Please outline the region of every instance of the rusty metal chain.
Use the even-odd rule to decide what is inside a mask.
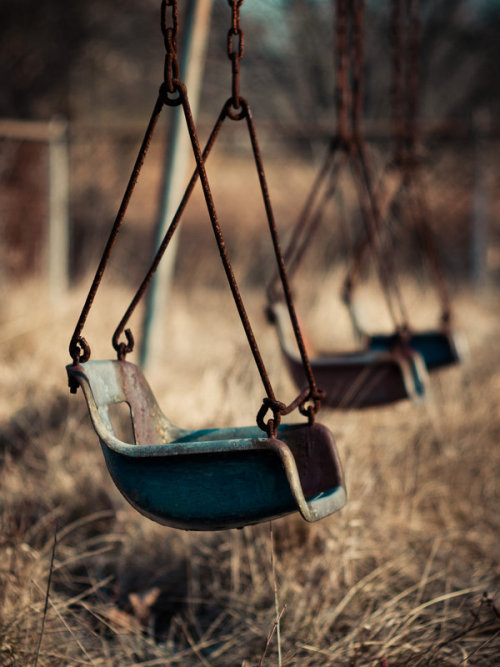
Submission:
[[[231,40],[228,50],[232,62],[238,61],[238,66],[233,67],[232,96],[224,105],[202,153],[199,144],[184,85],[174,78],[172,82],[183,109],[196,163],[196,167],[172,221],[146,275],[113,335],[113,344],[117,350],[126,350],[118,339],[123,332],[127,333],[126,325],[149,284],[178,225],[198,178],[201,182],[207,208],[223,266],[243,328],[267,395],[258,413],[257,424],[271,437],[275,437],[282,417],[297,407],[312,423],[320,405],[323,393],[317,388],[295,313],[280,247],[256,132],[249,105],[239,94],[238,76],[240,59],[243,52],[243,34],[240,27],[239,11],[243,0],[228,2],[232,10],[232,26],[229,33],[233,36],[239,35],[239,47],[234,51]],[[205,163],[214,145],[226,118],[234,120],[246,120],[257,170],[267,218],[286,299],[310,388],[302,392],[289,406],[277,400],[247,314],[231,264],[216,211],[205,169]],[[264,418],[269,409],[273,415],[266,423]],[[172,39],[166,43],[173,44]]]
[[[337,128],[322,166],[294,229],[285,252],[286,265],[290,276],[295,273],[315,232],[318,228],[324,215],[326,205],[335,193],[339,174],[345,163],[349,159],[357,189],[365,228],[365,237],[356,250],[348,275],[344,283],[343,298],[350,311],[356,331],[361,331],[356,323],[352,303],[352,293],[368,249],[372,248],[380,281],[395,328],[404,328],[407,317],[393,264],[392,258],[384,253],[380,238],[380,206],[373,185],[374,181],[366,150],[361,125],[363,106],[364,33],[364,0],[334,0],[335,36],[334,60],[336,69],[336,100]],[[276,275],[267,290],[270,301],[274,300]],[[350,128],[347,122],[350,111]]]
[[[244,34],[240,24],[240,10],[243,0],[228,0],[228,4],[232,10],[231,21],[231,25],[227,35],[227,54],[232,64],[232,105],[234,109],[240,109],[240,86],[239,82],[240,66],[240,61],[244,54]]]
[[[180,70],[177,56],[178,34],[178,13],[177,0],[163,0],[161,6],[161,28],[164,40],[165,50],[164,81],[168,93],[173,94],[175,91],[175,81],[179,80],[180,76]]]
[[[337,121],[337,136],[347,143],[348,139],[348,111],[350,98],[350,94],[348,82],[348,57],[347,4],[347,0],[337,0],[334,13],[335,21],[335,33],[336,37],[335,44],[336,86],[335,90]]]
[[[69,345],[69,351],[74,365],[85,362],[90,358],[91,350],[89,345],[85,338],[81,335],[86,321],[102,279],[105,270],[124,219],[126,211],[147,153],[162,107],[162,102],[159,98],[155,105],[147,128],[133,169],[117,214],[92,283]],[[132,350],[133,346],[133,338],[130,331],[126,332],[127,342],[117,349],[119,355]]]
[[[365,56],[364,49],[364,25],[365,5],[364,0],[349,0],[349,10],[352,23],[352,43],[351,47],[352,69],[352,95],[351,112],[352,138],[355,155],[352,163],[366,235],[366,245],[372,248],[378,275],[390,316],[396,328],[402,330],[407,329],[407,315],[391,253],[384,252],[381,236],[381,209],[378,195],[374,187],[374,180],[365,145],[361,124],[363,109],[364,79],[363,73]],[[343,298],[352,315],[352,292],[364,253],[363,244],[359,244],[343,286]],[[355,316],[353,322],[355,330],[360,330]]]
[[[259,145],[251,111],[247,101],[239,96],[239,62],[243,55],[244,43],[243,31],[240,26],[240,10],[243,0],[227,0],[232,12],[232,24],[228,34],[228,56],[232,63],[232,97],[226,104],[227,115],[234,120],[246,120],[259,181],[280,279],[289,315],[309,387],[308,391],[299,396],[291,405],[298,406],[302,413],[307,415],[310,423],[314,422],[314,417],[320,406],[323,393],[317,386],[293,303],[292,293],[281,248]],[[271,408],[274,416],[268,421],[267,432],[271,436],[280,423],[280,415],[288,414],[294,407],[285,410],[282,403],[276,402],[265,367],[251,344],[252,351],[268,395],[259,412],[258,423],[262,427],[264,414]],[[238,48],[234,49],[233,36],[239,36]]]
[[[363,112],[363,102],[364,88],[363,83],[364,55],[364,0],[350,0],[350,9],[352,24],[352,45],[351,49],[352,59],[352,92],[351,111],[352,131],[357,142],[362,138],[361,124]]]
[[[284,254],[289,279],[293,277],[298,268],[314,234],[318,230],[324,215],[326,204],[334,194],[343,163],[339,164],[337,158],[339,151],[345,155],[351,150],[352,140],[348,122],[351,93],[349,82],[350,54],[348,30],[348,0],[333,0],[333,17],[335,41],[334,46],[335,86],[336,130],[328,148],[322,165],[297,220]],[[279,275],[275,273],[267,289],[269,301],[276,301],[276,285]],[[330,185],[321,192],[328,179]]]
[[[408,328],[408,315],[404,304],[392,254],[384,251],[381,236],[381,209],[379,197],[374,187],[374,180],[366,149],[361,126],[363,102],[364,34],[364,21],[365,5],[364,0],[349,0],[349,9],[352,20],[352,98],[351,114],[353,141],[356,158],[352,163],[366,233],[365,238],[357,247],[343,286],[343,300],[349,308],[355,331],[360,332],[359,325],[352,304],[352,294],[366,253],[365,248],[372,248],[378,275],[391,318],[397,330],[404,331]]]
[[[421,28],[420,21],[419,0],[392,0],[393,70],[393,138],[395,150],[393,162],[402,170],[404,189],[407,199],[406,211],[413,226],[421,238],[427,261],[433,276],[441,304],[441,323],[447,327],[451,322],[452,311],[450,294],[442,268],[433,232],[429,223],[429,213],[420,176],[417,172],[419,167],[418,144],[419,130],[418,126],[420,91]]]
[[[83,329],[100,284],[126,213],[128,206],[151,142],[163,105],[176,105],[180,103],[180,98],[172,98],[171,94],[175,93],[181,84],[178,78],[179,71],[177,57],[177,0],[162,0],[161,9],[161,27],[165,42],[166,54],[165,78],[162,84],[130,177],[123,197],[93,280],[70,342],[69,351],[74,365],[85,362],[90,358],[91,352],[90,346],[82,334]],[[124,359],[126,354],[132,351],[134,346],[134,337],[129,329],[125,330],[126,343],[113,339],[113,343],[119,359]],[[167,26],[167,7],[170,8],[172,26]]]
[[[405,125],[404,120],[405,116],[404,109],[403,93],[405,72],[403,65],[403,22],[401,0],[392,0],[391,7],[391,23],[392,59],[391,105],[392,130],[394,146],[393,149],[393,157],[394,165],[398,166],[403,164],[405,151]]]

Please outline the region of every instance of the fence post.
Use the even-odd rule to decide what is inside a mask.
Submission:
[[[68,286],[68,246],[69,242],[68,225],[69,195],[69,161],[67,137],[67,122],[55,120],[50,123],[49,130],[49,164],[48,168],[49,194],[48,268],[49,286],[49,298],[55,303],[66,291]]]

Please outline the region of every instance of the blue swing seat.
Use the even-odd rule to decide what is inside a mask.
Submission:
[[[409,347],[419,353],[423,359],[428,370],[435,370],[459,363],[463,358],[462,345],[458,336],[450,331],[444,330],[426,330],[428,331],[411,332],[408,342]],[[369,337],[367,343],[368,350],[379,350],[383,351],[392,349],[398,340],[398,334],[374,334]]]
[[[280,517],[298,510],[307,521],[316,521],[342,508],[347,500],[341,467],[331,432],[321,424],[279,426],[277,438],[269,438],[257,427],[213,429],[190,431],[174,425],[162,413],[140,369],[132,363],[112,360],[98,360],[67,367],[70,386],[82,388],[94,427],[98,435],[109,472],[117,487],[132,506],[150,519],[172,527],[190,530],[215,530],[238,527]],[[134,437],[131,444],[117,438],[110,416],[110,407],[124,402],[129,406]]]

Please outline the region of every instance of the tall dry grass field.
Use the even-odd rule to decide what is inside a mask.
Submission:
[[[68,341],[85,295],[86,282],[55,307],[48,308],[39,283],[17,285],[2,296],[0,402],[0,665],[156,666],[165,665],[328,665],[398,667],[405,665],[494,665],[500,663],[500,448],[500,363],[498,303],[493,289],[474,294],[462,289],[455,299],[457,326],[467,337],[470,357],[462,365],[432,375],[430,395],[424,405],[406,404],[361,412],[322,411],[319,418],[334,432],[345,470],[349,500],[344,510],[311,526],[295,515],[273,523],[214,533],[189,533],[161,527],[139,515],[125,502],[109,478],[81,393],[71,397],[64,383]],[[149,378],[164,412],[175,422],[188,427],[253,424],[263,393],[227,291],[200,249],[212,244],[187,231],[179,281],[171,297],[164,356]],[[254,265],[266,245],[260,240],[238,254],[237,270],[244,276],[244,295],[278,394],[288,399],[293,391],[281,360],[275,334],[262,315],[263,293]],[[96,359],[111,356],[110,336],[130,297],[130,287],[124,280],[108,280],[99,296],[86,333]],[[324,289],[314,300],[307,298],[301,307],[322,347],[349,341],[349,324],[340,306],[330,304],[330,294]],[[424,288],[408,277],[404,286],[415,322],[426,326],[437,316]],[[365,320],[380,323],[381,307],[377,287],[369,283],[361,298]],[[278,201],[279,219],[284,218],[291,196]],[[315,292],[308,281],[302,292]]]

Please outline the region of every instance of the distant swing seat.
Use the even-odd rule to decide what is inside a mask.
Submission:
[[[325,354],[310,352],[310,361],[318,386],[326,393],[322,404],[336,408],[369,408],[394,403],[401,400],[410,399],[417,401],[424,398],[428,377],[425,365],[419,353],[414,350],[400,346],[394,348],[366,350]],[[298,387],[304,384],[305,376],[300,356],[292,338],[292,334],[283,304],[276,302],[269,306],[269,314],[277,328],[280,346],[293,380]]]
[[[109,472],[118,489],[135,509],[152,520],[172,527],[190,530],[213,530],[233,528],[277,518],[298,510],[307,521],[316,521],[342,508],[347,500],[341,467],[331,432],[321,424],[279,426],[277,439],[269,438],[257,427],[228,428],[190,431],[174,425],[162,413],[142,372],[136,365],[125,361],[97,360],[66,367],[71,387],[82,387],[94,427],[98,435]],[[116,435],[110,418],[110,407],[121,403],[129,404],[134,438],[132,443],[122,442]]]
[[[464,358],[463,342],[457,334],[447,330],[427,330],[429,331],[411,332],[408,341],[409,347],[419,353],[423,359],[427,369],[431,371],[459,363]],[[398,334],[376,334],[368,337],[367,346],[368,350],[389,350],[397,343]]]

